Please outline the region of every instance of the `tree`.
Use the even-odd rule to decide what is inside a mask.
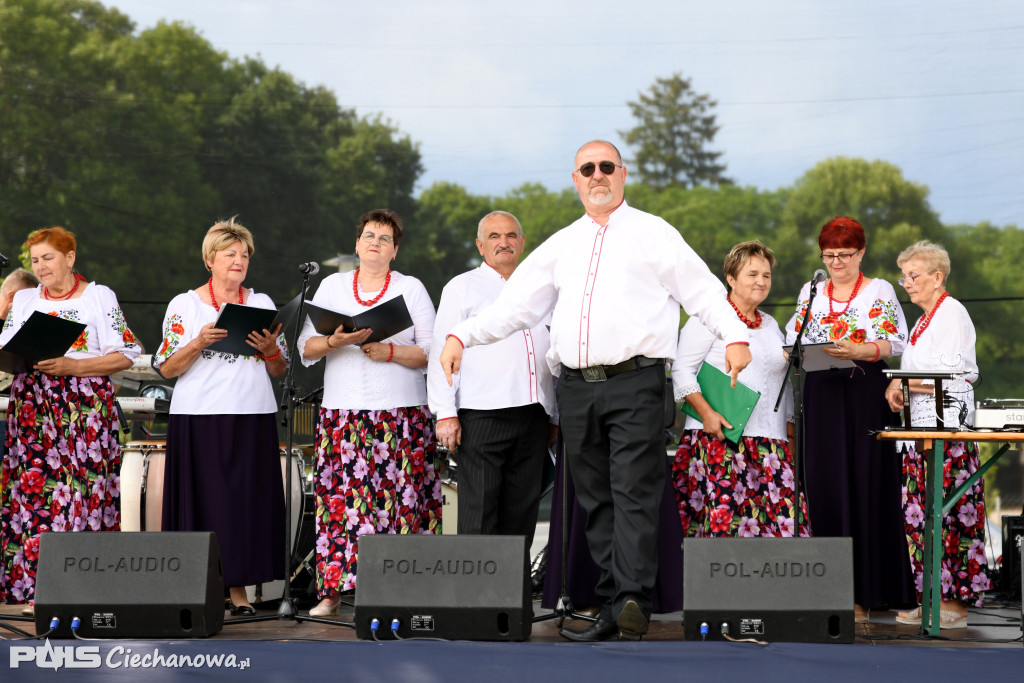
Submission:
[[[719,130],[713,110],[717,103],[705,94],[698,94],[693,91],[690,80],[677,73],[668,78],[658,78],[648,91],[639,93],[638,101],[626,103],[639,124],[627,131],[619,131],[626,143],[636,149],[635,163],[637,174],[642,182],[657,187],[676,185],[684,187],[727,184],[732,182],[723,175],[726,168],[719,160],[722,154],[707,150]]]

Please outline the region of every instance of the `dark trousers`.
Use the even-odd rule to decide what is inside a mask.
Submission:
[[[531,545],[536,525],[542,484],[543,467],[547,449],[548,417],[541,404],[536,404],[495,410],[460,409],[458,414],[462,430],[461,444],[458,451],[458,534],[482,534],[521,535],[527,537],[527,547]]]
[[[658,513],[665,484],[664,403],[664,366],[659,364],[612,377],[604,382],[586,382],[578,373],[564,371],[557,386],[559,415],[569,469],[579,502],[587,517],[586,534],[592,557],[601,572],[595,593],[603,601],[602,618],[616,620],[627,600],[634,599],[649,618],[651,611],[651,595],[657,572]]]

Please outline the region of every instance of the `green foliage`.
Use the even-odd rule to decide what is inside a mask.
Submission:
[[[257,249],[247,283],[281,301],[296,292],[300,281],[288,264],[320,259],[351,247],[352,229],[361,213],[375,206],[389,206],[407,218],[414,213],[413,187],[422,170],[418,146],[378,117],[363,118],[339,106],[333,92],[307,86],[257,60],[231,61],[188,26],[164,23],[134,36],[132,22],[118,11],[87,0],[0,0],[0,245],[14,251],[32,229],[60,224],[77,233],[80,271],[112,287],[125,305],[128,322],[149,349],[156,347],[164,304],[180,291],[198,286],[207,278],[200,256],[201,239],[213,221],[235,215],[253,231]]]
[[[641,182],[654,187],[712,185],[727,184],[732,181],[724,177],[725,165],[719,161],[721,153],[707,150],[719,130],[713,110],[717,103],[705,94],[698,94],[693,91],[691,81],[677,73],[668,78],[658,78],[648,91],[639,93],[637,101],[627,103],[637,123],[632,129],[619,132],[627,144],[635,148],[635,169]]]
[[[900,170],[891,163],[854,158],[833,158],[819,163],[800,178],[791,189],[786,191],[781,220],[786,238],[777,253],[786,268],[793,268],[774,280],[787,291],[796,292],[815,269],[822,267],[817,239],[823,225],[837,215],[846,215],[855,218],[864,226],[867,246],[863,267],[867,275],[894,280],[898,277],[895,261],[900,251],[913,242],[922,239],[942,239],[943,233],[939,218],[927,201],[928,187],[905,180]]]

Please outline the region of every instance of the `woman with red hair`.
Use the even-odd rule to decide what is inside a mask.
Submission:
[[[884,359],[902,353],[908,338],[907,325],[893,286],[887,281],[865,277],[860,268],[866,245],[863,226],[855,220],[841,215],[826,223],[819,234],[820,255],[831,277],[818,285],[806,329],[801,330],[810,294],[810,282],[802,286],[795,314],[787,325],[787,343],[792,344],[802,331],[805,343],[834,342],[824,350],[831,356],[855,362],[853,370],[808,372],[804,390],[805,430],[805,483],[813,536],[851,537],[853,541],[855,620],[865,623],[870,609],[916,604],[903,528],[901,492],[901,465],[892,442],[880,442],[874,437],[893,417],[884,395],[888,382],[881,371],[888,366]]]
[[[16,293],[0,339],[0,345],[6,344],[35,311],[83,323],[85,329],[63,356],[39,362],[28,372],[17,375],[12,386],[6,439],[7,453],[2,466],[0,557],[0,595],[6,603],[24,603],[33,599],[40,532],[120,530],[119,479],[120,461],[114,391],[110,375],[131,366],[141,349],[127,325],[116,297],[109,288],[87,280],[75,271],[77,244],[74,235],[60,226],[36,231],[27,239],[32,269],[41,284]]]

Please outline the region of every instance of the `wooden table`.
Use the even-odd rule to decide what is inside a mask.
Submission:
[[[926,461],[926,492],[921,623],[921,632],[934,636],[940,635],[941,583],[941,560],[944,548],[942,523],[945,515],[962,496],[982,478],[987,470],[1016,442],[1024,442],[1024,432],[962,432],[938,430],[915,430],[911,431],[885,431],[877,434],[878,440],[916,440],[925,443],[922,455]],[[943,499],[943,483],[944,445],[945,441],[997,442],[1002,444],[998,451],[986,461],[947,497]]]

